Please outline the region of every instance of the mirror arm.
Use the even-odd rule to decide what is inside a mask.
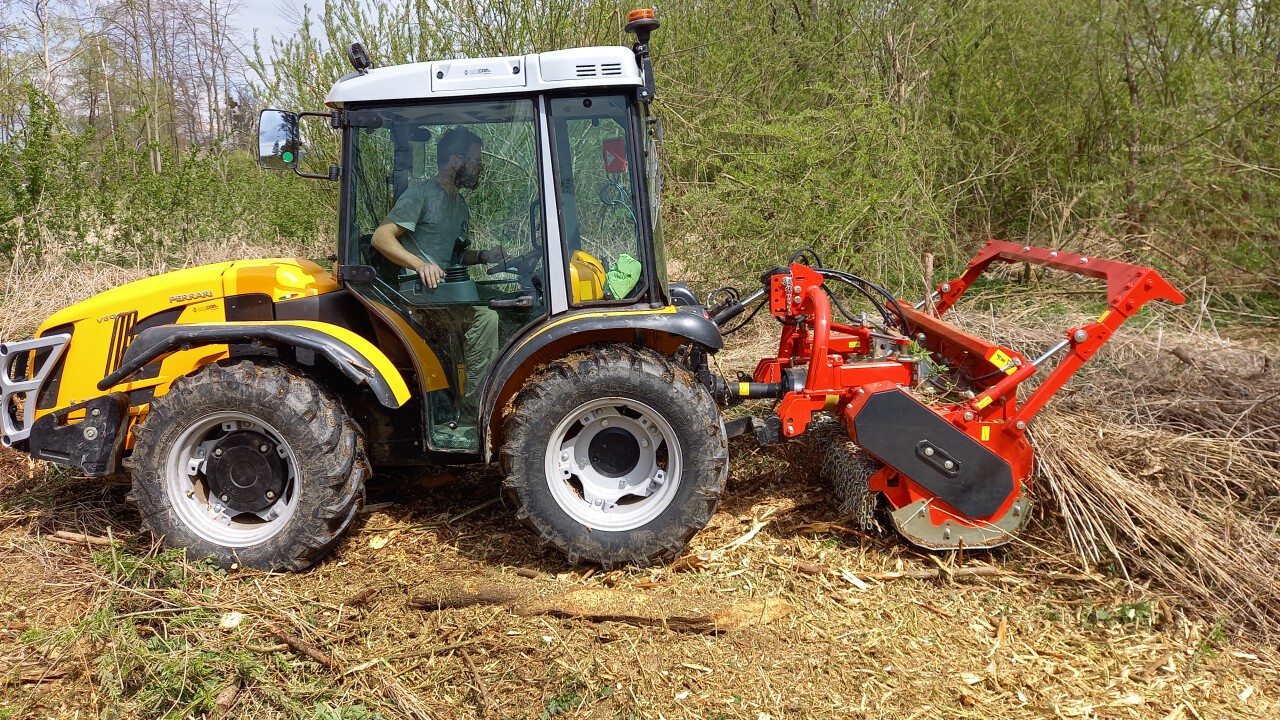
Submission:
[[[296,175],[303,178],[336,181],[341,177],[341,168],[337,165],[330,165],[329,169],[327,174],[304,173],[298,170],[296,163],[293,168]],[[328,112],[318,111],[302,111],[297,114],[299,119],[310,116],[329,118],[331,127],[337,129],[342,129],[342,114],[337,111]]]
[[[328,174],[320,174],[306,173],[299,171],[296,165],[293,168],[296,175],[303,178],[312,179],[318,179],[336,181],[341,177],[341,168],[337,165],[330,165]]]

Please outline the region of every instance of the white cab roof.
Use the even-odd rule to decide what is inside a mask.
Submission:
[[[329,107],[341,107],[347,103],[461,97],[501,93],[546,91],[581,87],[638,86],[642,83],[634,52],[625,46],[579,48],[511,57],[441,60],[370,69],[365,75],[351,73],[341,79],[332,87],[325,100]]]

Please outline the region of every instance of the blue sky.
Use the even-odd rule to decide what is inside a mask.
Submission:
[[[232,23],[238,27],[247,50],[251,43],[254,29],[258,30],[259,39],[265,51],[270,50],[270,40],[272,36],[280,37],[295,30],[300,19],[303,4],[302,0],[241,0],[240,9],[232,16]],[[312,5],[314,18],[316,9],[321,4],[320,0],[313,0]]]

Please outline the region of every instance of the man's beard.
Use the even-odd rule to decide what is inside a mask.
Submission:
[[[465,166],[458,169],[455,176],[455,185],[460,188],[473,189],[477,187],[480,174],[478,169],[473,173],[468,171]]]

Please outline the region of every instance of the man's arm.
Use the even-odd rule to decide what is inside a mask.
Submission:
[[[434,289],[443,278],[443,269],[432,259],[422,259],[405,249],[399,239],[407,230],[394,222],[385,222],[374,231],[372,238],[372,247],[397,265],[414,270],[428,287]]]

